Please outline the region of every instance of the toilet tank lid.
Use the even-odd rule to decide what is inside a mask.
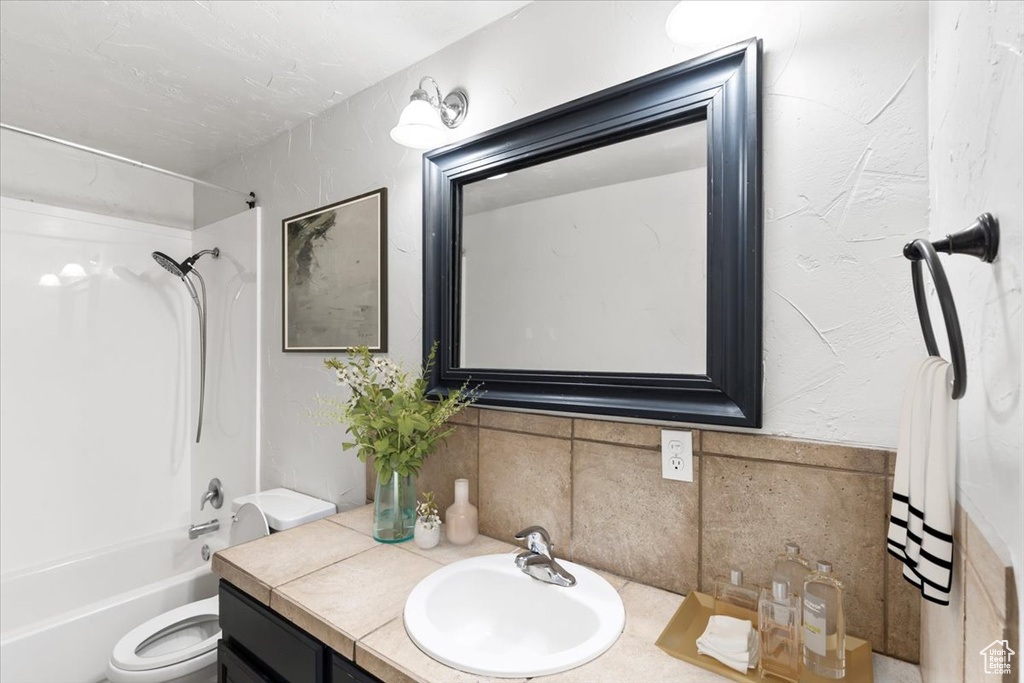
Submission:
[[[335,514],[337,510],[335,504],[284,488],[276,488],[232,499],[232,511],[236,512],[243,504],[252,503],[259,507],[264,514],[270,527],[275,530],[282,531]]]

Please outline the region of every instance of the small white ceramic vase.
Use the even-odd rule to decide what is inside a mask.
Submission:
[[[440,522],[435,523],[432,528],[427,528],[422,517],[418,517],[414,529],[414,540],[417,546],[422,549],[430,549],[438,545],[440,538]]]

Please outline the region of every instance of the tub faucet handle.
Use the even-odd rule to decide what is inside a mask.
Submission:
[[[202,495],[201,500],[200,510],[204,510],[206,502],[210,502],[214,509],[218,509],[222,507],[223,501],[223,493],[221,483],[218,478],[213,478],[210,482],[207,491]]]

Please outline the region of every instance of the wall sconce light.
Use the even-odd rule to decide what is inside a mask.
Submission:
[[[724,3],[711,0],[681,0],[670,13],[667,19],[665,29],[672,42],[698,47],[715,46],[739,41],[763,31],[762,21],[766,13],[768,3],[763,0],[735,0]]]
[[[465,118],[468,107],[468,96],[462,89],[455,89],[443,98],[439,86],[435,80],[429,76],[421,79],[418,87],[411,95],[409,104],[402,111],[398,124],[390,131],[391,139],[404,146],[416,149],[430,149],[445,143],[447,130],[458,127]],[[425,84],[433,90],[432,94],[423,88]]]

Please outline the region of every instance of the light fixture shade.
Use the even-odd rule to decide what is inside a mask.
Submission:
[[[414,99],[405,107],[400,116],[398,124],[391,130],[390,135],[393,140],[401,145],[415,149],[429,149],[440,146],[446,141],[447,131],[440,118],[438,111],[426,101],[421,99]]]
[[[721,2],[713,0],[680,0],[668,16],[665,27],[667,34],[673,42],[697,48],[705,48],[728,44],[759,34],[768,4],[763,0],[733,0],[729,2]]]

